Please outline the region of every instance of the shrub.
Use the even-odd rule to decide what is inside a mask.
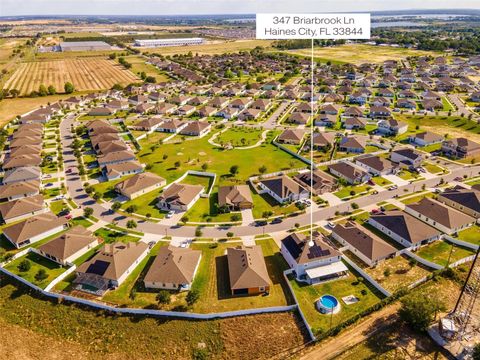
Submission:
[[[430,297],[416,294],[412,294],[401,300],[401,307],[399,310],[399,317],[405,322],[414,330],[422,332],[426,331],[428,327],[435,319],[438,312],[445,309],[445,305],[439,297],[432,293]]]
[[[25,259],[21,261],[18,266],[18,270],[22,272],[26,272],[30,270],[31,268],[31,262],[29,260]]]
[[[35,275],[35,280],[40,281],[42,281],[49,277],[45,269],[40,269]]]
[[[168,304],[170,304],[171,300],[171,293],[165,290],[161,290],[157,295],[156,298],[157,302],[161,305]]]
[[[191,306],[199,299],[200,295],[199,291],[195,289],[193,289],[189,291],[185,299],[188,305]]]

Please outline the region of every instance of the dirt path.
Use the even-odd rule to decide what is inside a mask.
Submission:
[[[311,350],[301,355],[300,360],[327,360],[335,358],[352,347],[362,342],[376,332],[386,327],[397,319],[397,312],[399,307],[399,303],[395,303],[395,304],[388,306],[366,318],[364,321],[357,324],[349,330],[345,331],[334,337],[321,343],[317,346],[311,348]]]

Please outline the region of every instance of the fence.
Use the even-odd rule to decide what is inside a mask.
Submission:
[[[298,305],[298,301],[296,296],[291,286],[287,276],[291,274],[292,274],[293,270],[292,269],[288,269],[283,272],[284,279],[294,299],[296,305],[294,306],[296,307],[301,318],[304,323],[309,334],[310,338],[312,341],[316,341],[316,338],[307,320],[302,311],[300,306]]]
[[[284,151],[297,158],[303,162],[309,165],[311,165],[311,161],[310,160],[305,158],[297,153],[291,150],[279,143],[274,140],[273,139],[272,143],[279,148]]]
[[[373,286],[384,295],[387,297],[391,296],[391,293],[389,292],[385,289],[376,281],[362,269],[350,259],[346,256],[342,254],[342,259],[344,260],[353,268],[365,279],[370,282],[372,286]]]
[[[95,309],[108,311],[114,313],[134,315],[146,315],[160,317],[167,317],[189,319],[206,320],[260,314],[269,313],[288,312],[297,309],[297,305],[292,305],[260,308],[232,311],[228,312],[204,314],[169,311],[149,309],[125,308],[119,308],[99,303],[89,300],[51,292],[43,289],[31,283],[19,276],[14,274],[3,268],[0,268],[0,271],[6,275],[13,278],[32,289],[51,299],[59,299],[76,304],[84,305]]]
[[[444,267],[440,265],[429,261],[417,255],[410,251],[404,251],[404,254],[414,259],[420,263],[426,266],[435,270],[440,270],[444,268]]]
[[[475,255],[471,255],[471,256],[466,257],[450,264],[449,265],[450,268],[453,268],[458,266],[464,263],[472,261],[475,259]]]
[[[69,275],[75,271],[76,267],[76,265],[73,265],[53,280],[45,287],[44,291],[49,291],[56,285],[61,281],[67,277]]]
[[[470,249],[475,251],[478,250],[479,246],[474,244],[457,239],[454,238],[448,235],[444,235],[443,238],[445,240],[448,242]]]

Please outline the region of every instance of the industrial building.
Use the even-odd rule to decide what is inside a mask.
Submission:
[[[175,38],[173,39],[151,39],[135,40],[134,46],[147,47],[158,47],[179,46],[197,45],[205,43],[203,38]]]
[[[64,52],[73,51],[91,51],[106,50],[110,50],[113,48],[108,43],[101,41],[82,41],[78,42],[64,42],[60,43],[59,48],[60,46],[60,51]]]

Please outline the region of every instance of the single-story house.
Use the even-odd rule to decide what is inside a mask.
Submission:
[[[115,191],[126,197],[130,200],[137,198],[137,197],[152,191],[160,188],[166,184],[166,180],[158,175],[148,172],[144,172],[136,174],[129,178],[120,182],[115,185]]]
[[[22,198],[27,197],[34,196],[39,194],[40,186],[40,180],[30,180],[32,181],[18,182],[10,183],[0,186],[0,200],[6,200],[11,201]]]
[[[162,246],[159,250],[155,258],[143,280],[145,288],[150,289],[160,289],[184,291],[189,290],[196,274],[199,266],[202,254],[200,250],[194,250],[190,248],[183,248],[170,245],[168,246]]]
[[[119,151],[114,151],[104,154],[98,155],[97,157],[97,161],[100,167],[110,164],[113,164],[125,162],[132,161],[136,160],[135,154],[133,152],[126,150],[121,150]]]
[[[350,184],[358,184],[363,183],[371,179],[371,175],[359,167],[358,167],[348,162],[343,161],[329,165],[328,164],[328,169],[330,173],[344,180]]]
[[[64,266],[71,264],[75,260],[99,244],[98,240],[91,231],[82,226],[76,225],[58,237],[42,245],[36,249],[36,252],[45,257]]]
[[[135,161],[129,161],[121,163],[112,164],[108,164],[102,168],[102,173],[109,181],[119,179],[124,176],[129,175],[136,174],[140,173],[144,171],[143,167],[138,161],[134,160]]]
[[[11,184],[21,182],[39,181],[41,176],[41,171],[40,167],[19,167],[6,171],[2,180],[3,185]]]
[[[199,137],[203,136],[208,133],[211,129],[211,125],[209,122],[201,121],[189,121],[188,123],[187,121],[187,126],[183,128],[180,132],[181,135],[195,136],[199,136]]]
[[[355,163],[365,169],[370,173],[375,176],[379,176],[384,175],[395,173],[397,166],[391,161],[382,157],[374,155],[370,155],[366,154],[368,155],[363,155],[355,158]]]
[[[277,202],[282,203],[301,200],[308,198],[309,194],[308,190],[307,190],[299,184],[286,175],[280,175],[272,178],[264,179],[259,181],[259,185],[262,190],[262,193],[267,193],[273,197]]]
[[[80,265],[75,271],[76,275],[74,282],[77,290],[93,293],[98,295],[102,295],[110,289],[116,288],[122,284],[125,280],[147,255],[149,251],[149,245],[143,242],[142,241],[125,243],[119,242],[111,244],[107,244],[95,255],[89,260]]]
[[[316,195],[320,195],[327,192],[332,192],[336,190],[338,186],[335,178],[328,174],[322,171],[318,170],[314,170],[312,177],[312,172],[308,171],[297,174],[294,178],[295,180],[311,192]]]
[[[251,209],[253,206],[253,202],[250,190],[248,185],[235,185],[231,186],[223,186],[219,187],[218,194],[218,204],[219,208],[225,207],[232,211],[244,209]]]
[[[378,126],[377,130],[380,134],[389,135],[400,135],[408,131],[408,124],[404,122],[393,119],[388,119],[390,120],[382,120],[378,122]]]
[[[165,189],[163,191],[157,199],[157,203],[156,206],[160,209],[164,210],[185,211],[189,209],[199,198],[204,191],[204,187],[200,185],[194,185],[177,183],[173,183]]]
[[[473,188],[469,189],[456,187],[451,189],[448,189],[438,195],[437,200],[472,217],[476,219],[480,219],[480,192]]]
[[[433,199],[427,198],[426,197],[415,203],[406,205],[405,210],[404,211],[415,217],[447,234],[452,234],[472,226],[475,222],[476,219],[460,211],[445,205]]]
[[[305,131],[301,129],[286,129],[279,135],[277,139],[279,143],[281,143],[299,145],[302,141],[305,135]]]
[[[415,168],[420,167],[423,161],[423,157],[422,154],[412,149],[408,148],[401,149],[395,150],[390,153],[390,160],[395,163],[409,167]]]
[[[255,295],[269,292],[271,283],[266,266],[261,246],[257,245],[251,246],[240,246],[233,248],[227,248],[227,257],[229,277],[230,287],[232,295]]]
[[[440,135],[430,132],[422,132],[409,136],[409,142],[417,146],[425,146],[437,143],[441,143],[444,139],[444,137]]]
[[[40,194],[34,196],[21,198],[17,200],[0,203],[0,214],[4,222],[8,224],[8,223],[15,222],[28,217],[37,215],[48,211],[48,207],[45,205],[43,196]]]
[[[356,223],[352,221],[349,221],[345,224],[337,224],[332,231],[332,237],[350,250],[354,254],[358,257],[370,267],[376,266],[381,261],[394,256],[398,250],[367,229],[360,226]]]
[[[47,237],[57,233],[65,229],[68,225],[68,221],[63,217],[58,217],[51,212],[47,212],[29,218],[4,228],[3,231],[4,236],[17,248],[20,248],[34,243]]]
[[[338,151],[352,153],[361,153],[365,152],[366,144],[367,141],[365,137],[361,136],[343,136],[340,141],[338,145]]]
[[[442,236],[440,231],[428,225],[409,214],[399,210],[391,210],[383,213],[370,216],[368,223],[405,247],[414,249],[439,239]]]

